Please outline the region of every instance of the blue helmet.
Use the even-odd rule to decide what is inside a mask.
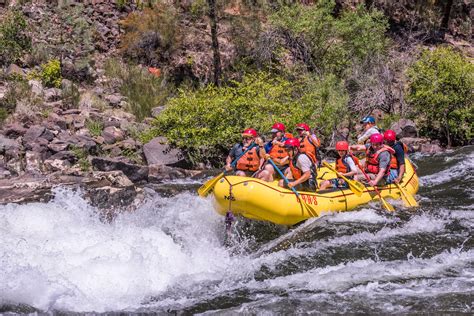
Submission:
[[[363,118],[360,122],[360,123],[364,124],[368,123],[375,124],[375,118],[371,116],[367,116]]]

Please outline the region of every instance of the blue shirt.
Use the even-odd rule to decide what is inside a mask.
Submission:
[[[270,152],[273,146],[272,141],[267,142],[264,146],[265,152],[268,153]],[[281,140],[280,141],[280,142],[284,142],[288,139],[287,138],[283,136]]]

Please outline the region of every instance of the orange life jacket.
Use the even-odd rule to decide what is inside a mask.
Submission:
[[[379,170],[379,166],[378,157],[382,152],[388,151],[392,157],[395,152],[390,146],[384,145],[380,148],[380,149],[375,152],[371,151],[371,147],[369,147],[366,151],[366,161],[365,172],[374,174],[378,174]],[[387,167],[387,170],[384,172],[387,176],[390,172],[390,167]]]
[[[236,168],[237,170],[246,171],[257,171],[260,165],[260,159],[258,149],[259,151],[259,147],[253,147],[253,148],[249,150],[237,161]]]
[[[313,144],[309,136],[304,136],[303,139],[300,139],[300,151],[301,153],[305,153],[311,160],[314,164],[317,164],[317,149],[320,145],[320,143],[318,139],[318,144]]]
[[[298,153],[294,158],[290,160],[289,165],[294,180],[300,179],[303,174],[302,170],[297,167],[296,164],[299,156],[304,154],[305,155],[310,159],[309,156],[304,153]],[[312,178],[314,179],[316,174],[315,170],[315,166],[316,165],[312,164],[311,169],[311,175],[310,179]],[[307,182],[309,180],[308,178]]]
[[[273,159],[282,159],[288,156],[288,154],[286,151],[284,146],[277,144],[278,145],[273,145],[269,153],[270,157]]]
[[[399,167],[396,157],[393,154],[390,161],[390,169],[398,169]],[[408,147],[405,144],[401,142],[398,142],[393,145],[394,146],[398,144],[401,144],[405,153],[409,152],[408,151]]]
[[[339,157],[336,161],[336,170],[341,173],[347,173],[351,171],[350,167],[346,160],[347,157],[353,158],[354,164],[358,165],[359,161],[358,158],[351,154],[346,154],[343,158]],[[352,180],[353,176],[352,176],[348,178],[351,178]]]

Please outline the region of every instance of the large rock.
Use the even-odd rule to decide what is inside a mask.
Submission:
[[[9,138],[14,139],[15,139],[20,136],[22,136],[26,133],[27,129],[25,128],[20,124],[16,122],[11,124],[6,125],[3,129],[3,134]]]
[[[49,88],[44,91],[44,97],[47,102],[52,102],[60,100],[62,95],[62,90],[57,88]]]
[[[106,144],[112,144],[118,141],[120,141],[124,139],[124,132],[121,130],[113,126],[110,126],[105,128],[102,132],[101,136],[103,137]]]
[[[41,83],[42,82],[40,82],[36,80],[29,80],[28,83],[31,89],[32,93],[33,93],[38,96],[42,97],[44,94],[44,89]]]
[[[135,183],[148,180],[148,167],[142,166],[121,161],[121,160],[111,158],[99,157],[93,157],[91,161],[92,165],[95,170],[106,171],[110,171],[119,170],[123,172],[129,179]]]
[[[20,144],[15,140],[7,138],[2,135],[0,135],[0,154],[7,151],[16,150],[20,148]]]
[[[394,130],[399,138],[409,137],[414,138],[418,137],[418,131],[415,124],[412,120],[406,119],[400,119],[400,120],[392,124],[390,129]]]
[[[149,142],[143,146],[143,151],[148,164],[149,165],[169,165],[173,166],[179,164],[183,159],[182,155],[179,150],[169,148],[166,138],[162,137],[156,137]]]
[[[33,125],[28,129],[23,138],[24,143],[32,143],[36,141],[43,133],[45,131],[45,127],[40,125]]]
[[[148,167],[149,172],[148,175],[148,181],[152,183],[160,183],[166,181],[183,178],[191,177],[195,177],[199,175],[203,171],[197,170],[192,170],[177,168],[159,164],[155,164]]]
[[[15,64],[10,64],[8,68],[7,68],[5,72],[7,76],[13,76],[11,75],[22,77],[22,78],[25,77],[25,74],[22,68],[21,68]]]

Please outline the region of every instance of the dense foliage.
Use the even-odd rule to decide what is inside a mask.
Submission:
[[[22,13],[14,10],[6,14],[5,18],[0,23],[0,66],[16,62],[25,52],[31,48],[31,39],[27,34],[27,24]]]
[[[234,82],[230,85],[222,87],[217,87],[209,85],[195,91],[181,90],[179,95],[169,100],[166,108],[157,119],[155,133],[165,135],[172,145],[184,150],[192,162],[201,161],[212,158],[221,158],[228,150],[231,145],[239,140],[242,130],[249,127],[255,128],[264,135],[270,130],[272,124],[277,121],[285,123],[291,133],[297,123],[304,121],[314,126],[319,126],[325,129],[330,129],[345,117],[343,109],[347,99],[342,87],[334,77],[319,80],[303,77],[290,81],[282,77],[262,72],[247,74],[241,82]]]
[[[448,47],[440,47],[433,50],[425,50],[418,61],[410,68],[408,73],[410,81],[408,100],[413,106],[416,116],[426,131],[442,131],[449,145],[456,143],[463,143],[473,138],[474,101],[474,65],[459,53]]]
[[[385,50],[387,44],[387,40],[384,34],[388,26],[387,18],[380,11],[374,10],[369,11],[360,6],[353,10],[344,11],[339,18],[334,16],[335,0],[322,0],[312,6],[298,5],[284,6],[269,18],[273,25],[289,33],[295,43],[300,44],[289,48],[293,50],[298,50],[299,59],[311,69],[326,73],[328,72],[343,75],[354,63],[358,63]]]

